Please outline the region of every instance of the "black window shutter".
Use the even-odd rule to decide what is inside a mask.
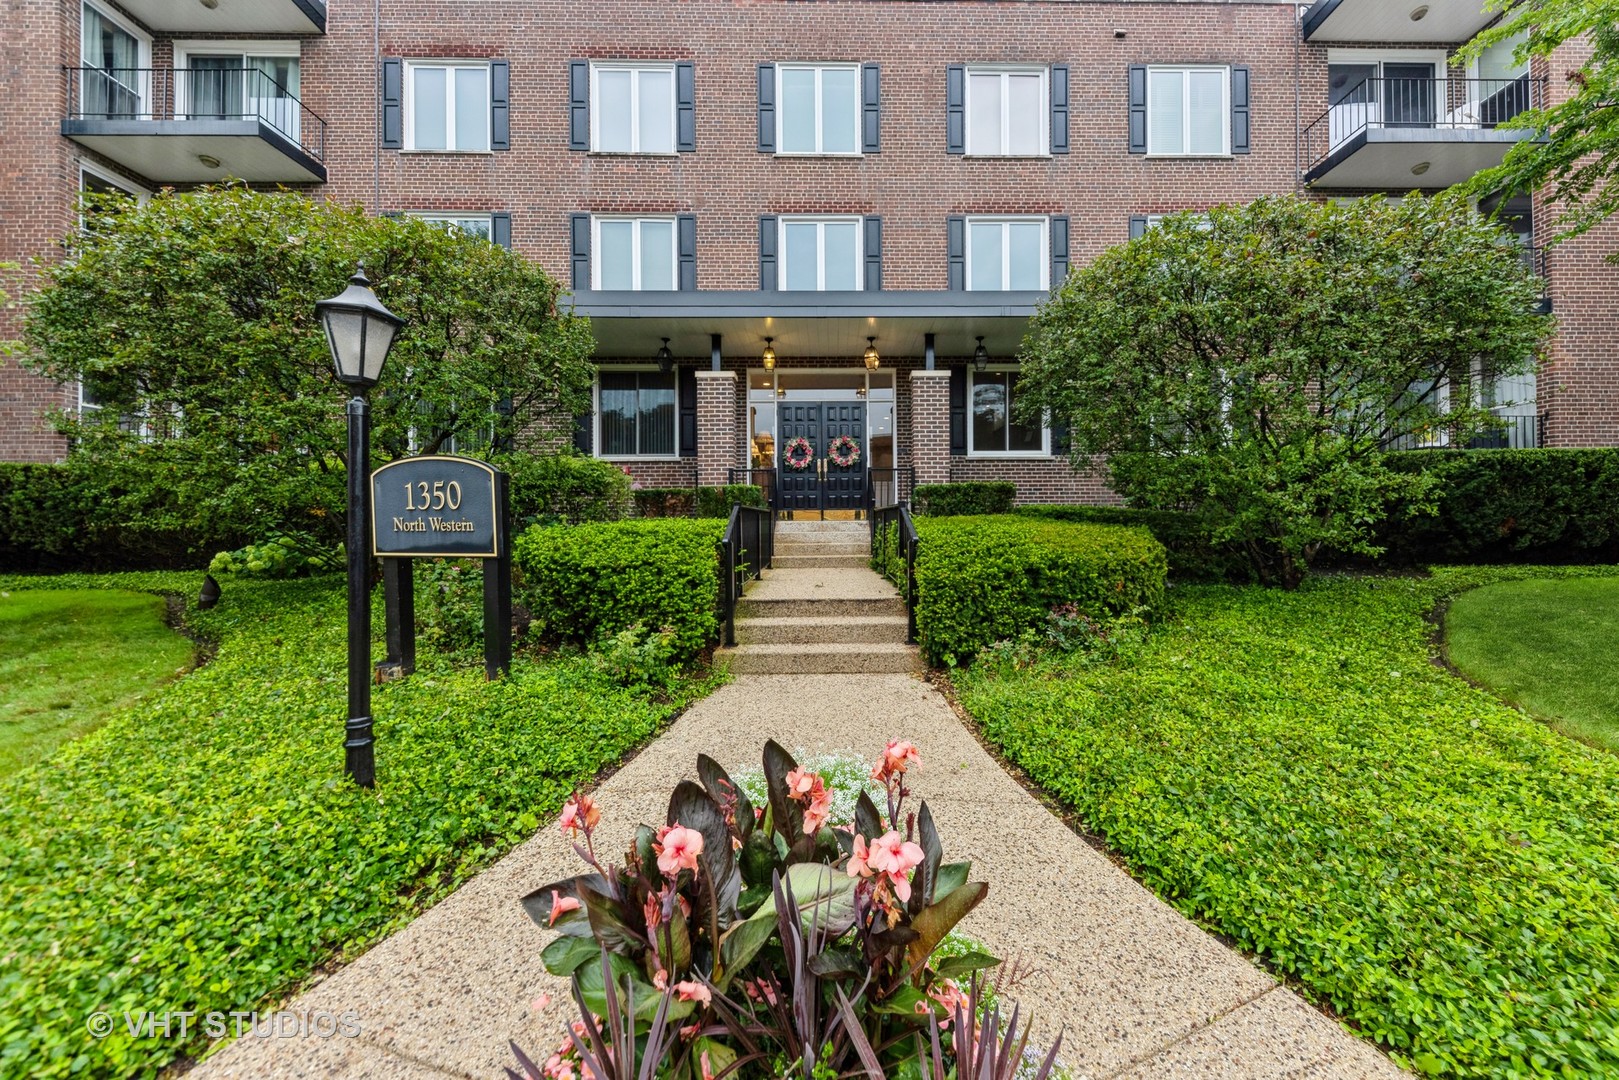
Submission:
[[[1049,241],[1050,251],[1050,289],[1054,291],[1059,288],[1068,276],[1070,264],[1069,246],[1070,234],[1070,219],[1063,215],[1051,216]]]
[[[1049,149],[1051,154],[1069,154],[1069,69],[1067,65],[1053,65],[1050,70],[1051,132]]]
[[[951,290],[966,290],[965,258],[965,218],[961,216],[950,216],[947,220],[947,288]]]
[[[762,153],[774,153],[776,148],[775,96],[776,88],[774,64],[762,63],[758,65],[758,151]]]
[[[582,454],[588,455],[592,454],[593,442],[594,412],[586,412],[575,417],[573,436],[573,447]]]
[[[589,110],[590,66],[588,61],[575,60],[569,62],[569,150],[574,151],[588,151],[590,147],[590,117]]]
[[[777,269],[777,218],[773,215],[760,216],[759,226],[760,290],[773,291],[778,288]]]
[[[382,105],[381,126],[381,144],[384,148],[401,149],[403,145],[403,118],[402,111],[403,89],[403,60],[391,58],[383,60],[381,76],[382,83],[381,98]]]
[[[491,215],[491,241],[498,245],[509,250],[512,246],[512,220],[510,212],[496,212]]]
[[[862,83],[862,152],[868,154],[880,152],[880,134],[881,120],[880,97],[880,70],[878,64],[864,64],[861,71]]]
[[[957,365],[949,368],[949,421],[950,455],[955,456],[964,456],[967,452],[967,379],[965,366]]]
[[[1147,154],[1147,67],[1143,65],[1131,65],[1128,70],[1128,112],[1129,154]]]
[[[381,212],[380,216],[384,218],[397,220],[402,219],[406,216],[403,211],[397,211],[385,210]]]
[[[947,69],[946,104],[947,136],[947,154],[965,154],[965,65],[948,65]]]
[[[863,236],[864,290],[873,291],[882,290],[882,220],[880,216],[866,216],[863,221]]]
[[[681,366],[678,370],[677,381],[679,424],[679,457],[696,457],[698,436],[697,411],[697,384],[695,368]]]
[[[577,291],[591,288],[590,248],[591,244],[591,215],[587,213],[570,214],[570,243],[572,288]]]
[[[1142,215],[1130,216],[1129,225],[1129,229],[1130,239],[1134,240],[1145,235],[1148,227],[1148,220],[1146,216]]]
[[[491,150],[504,151],[511,149],[509,93],[510,84],[509,61],[496,59],[490,65],[491,119]]]
[[[678,215],[677,220],[677,248],[678,274],[677,289],[684,291],[695,291],[697,287],[696,266],[696,217],[692,215]]]
[[[1236,154],[1249,154],[1251,134],[1249,98],[1250,87],[1249,68],[1245,66],[1233,66],[1230,71],[1231,129],[1231,153]]]
[[[695,140],[695,81],[694,62],[676,62],[675,69],[676,116],[676,152],[692,152],[696,151]]]

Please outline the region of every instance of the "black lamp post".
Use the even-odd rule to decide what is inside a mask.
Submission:
[[[403,320],[384,307],[373,293],[361,265],[342,294],[315,304],[325,331],[339,381],[355,389],[355,396],[347,403],[348,491],[347,495],[348,631],[348,713],[345,729],[345,762],[347,774],[361,787],[374,787],[375,769],[370,693],[372,674],[370,653],[369,522],[370,515],[369,464],[370,419],[364,392],[378,382],[382,368]]]

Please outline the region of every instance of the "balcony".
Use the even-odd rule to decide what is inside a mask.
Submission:
[[[64,68],[70,109],[60,133],[156,183],[207,183],[229,178],[258,182],[304,183],[325,181],[324,151],[326,123],[265,72],[249,69],[108,69]]]
[[[1500,126],[1527,109],[1540,107],[1544,100],[1545,80],[1526,77],[1504,80],[1403,78],[1369,78],[1353,86],[1302,132],[1300,150],[1305,182],[1317,188],[1352,188],[1399,191],[1444,188],[1472,177],[1478,171],[1499,164],[1514,142],[1536,137],[1534,131]]]
[[[325,34],[327,6],[325,0],[218,0],[211,4],[194,0],[120,0],[120,6],[149,29],[159,34],[198,33],[240,34],[249,33],[282,34]]]
[[[1492,10],[1481,0],[1319,0],[1306,11],[1302,21],[1303,40],[1310,42],[1449,45],[1469,40],[1493,20],[1499,9]]]

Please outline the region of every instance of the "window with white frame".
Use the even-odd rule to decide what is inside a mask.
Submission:
[[[176,112],[194,119],[224,119],[259,118],[293,139],[298,138],[300,122],[300,49],[297,41],[230,42],[222,41],[183,41],[174,43],[176,70]]]
[[[1152,155],[1217,156],[1230,154],[1229,67],[1150,67],[1147,73],[1148,153]]]
[[[855,64],[824,65],[778,64],[776,68],[777,88],[777,153],[784,154],[829,155],[860,153],[860,67]]]
[[[969,218],[966,223],[966,277],[968,289],[994,291],[1046,289],[1049,283],[1049,260],[1048,256],[1049,220],[1044,217],[1008,217],[1004,218]]]
[[[591,68],[591,98],[592,150],[604,153],[675,154],[676,111],[675,72],[673,63],[661,64],[593,64]]]
[[[620,371],[602,370],[598,382],[598,431],[595,443],[599,457],[672,457],[676,455],[676,375],[650,371]]]
[[[976,156],[1040,156],[1048,153],[1049,119],[1047,108],[1047,70],[1043,68],[1005,68],[969,67],[966,73],[966,154]]]
[[[674,290],[677,286],[676,220],[671,217],[641,218],[596,217],[592,221],[594,232],[592,249],[595,257],[592,261],[593,288],[600,290],[630,290],[643,291]]]
[[[486,214],[434,213],[422,212],[409,215],[448,229],[485,240],[492,240],[492,217]]]
[[[1015,420],[1015,410],[1020,400],[1020,374],[1012,369],[970,372],[969,395],[970,414],[968,453],[975,456],[1006,455],[1027,456],[1049,454],[1049,433],[1043,425],[1029,425]]]
[[[138,119],[147,117],[146,92],[150,53],[150,40],[124,24],[108,10],[87,2],[81,7],[81,58],[79,111],[83,116],[113,119]]]
[[[417,151],[484,152],[491,150],[490,115],[490,71],[488,63],[411,62],[406,64],[406,149]]]
[[[819,218],[782,217],[779,221],[779,287],[783,290],[826,291],[849,291],[862,289],[860,240],[861,222],[860,217]]]

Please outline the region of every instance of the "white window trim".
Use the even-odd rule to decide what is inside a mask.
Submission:
[[[1038,65],[1004,65],[983,64],[966,66],[963,82],[964,128],[963,128],[965,156],[975,158],[1003,158],[1022,159],[1050,157],[1050,68]],[[1001,109],[1001,151],[994,153],[974,152],[970,149],[973,144],[970,127],[972,112],[972,84],[974,75],[1038,75],[1040,80],[1041,98],[1040,150],[1035,153],[1011,153],[1008,148],[1010,133],[1010,95],[1005,92],[1006,81],[1002,78]]]
[[[852,62],[789,62],[775,64],[775,133],[776,157],[862,157],[861,114],[862,109],[861,82],[861,64]],[[851,151],[828,151],[821,149],[824,142],[822,73],[829,70],[845,70],[854,72],[856,79],[856,94],[854,108],[855,149]],[[785,99],[782,89],[782,76],[786,70],[809,70],[815,72],[814,109],[814,128],[816,149],[811,151],[787,151],[782,149],[785,112]]]
[[[669,223],[672,230],[671,259],[671,280],[677,290],[679,286],[679,227],[676,215],[645,214],[641,215],[591,215],[591,289],[601,290],[600,225],[604,222],[630,222],[635,224],[632,234],[632,291],[642,291],[642,263],[641,256],[642,232],[641,223],[648,222]]]
[[[1217,64],[1160,64],[1147,66],[1148,99],[1147,132],[1148,143],[1147,157],[1171,159],[1222,159],[1232,157],[1231,144],[1231,66]],[[1151,142],[1151,86],[1154,73],[1163,72],[1191,73],[1217,71],[1222,75],[1222,100],[1221,111],[1222,149],[1218,152],[1168,151],[1154,149]],[[1183,79],[1182,94],[1182,117],[1188,128],[1184,132],[1186,145],[1190,146],[1190,79]]]
[[[659,373],[658,366],[645,364],[625,365],[614,364],[598,368],[593,381],[592,396],[592,456],[606,461],[634,463],[639,462],[680,461],[679,401],[679,368],[669,374],[674,380],[676,415],[673,452],[666,454],[609,455],[602,452],[601,420],[602,416],[600,376],[604,371],[616,374],[623,373]]]
[[[1050,289],[1050,217],[1046,215],[979,215],[966,217],[964,230],[965,282],[968,291],[1008,291],[1010,275],[1011,245],[1007,242],[1008,232],[1004,226],[1016,223],[1040,223],[1041,269],[1041,289]],[[1002,245],[1001,290],[972,290],[973,246],[972,234],[974,225],[997,224],[1002,226]]]
[[[83,194],[84,190],[83,178],[87,175],[92,176],[108,184],[115,186],[131,195],[139,203],[145,203],[151,196],[152,192],[146,188],[93,163],[81,160],[79,164],[80,181],[78,194]]]
[[[459,212],[455,211],[433,210],[429,211],[403,211],[407,217],[432,223],[449,224],[456,224],[462,221],[479,221],[488,226],[490,242],[493,242],[493,216],[492,212],[476,211]]]
[[[490,119],[492,84],[491,63],[487,60],[438,60],[423,58],[412,58],[404,62],[404,78],[402,116],[404,141],[403,152],[425,154],[450,155],[480,155],[493,153],[492,145],[481,150],[458,149],[448,145],[445,149],[417,148],[414,144],[414,122],[413,113],[415,104],[414,83],[417,68],[471,69],[480,68],[486,72],[484,111],[486,116],[486,135],[492,144],[493,129]],[[455,104],[455,78],[446,76],[446,143],[454,144]]]
[[[676,66],[674,62],[603,61],[590,64],[590,95],[591,153],[615,156],[678,157],[678,113],[676,76]],[[615,72],[626,71],[632,73],[631,112],[631,150],[605,150],[601,148],[600,129],[601,110],[596,106],[600,99],[598,74],[602,71]],[[640,111],[638,107],[638,85],[640,72],[667,73],[670,79],[670,106],[669,110],[671,149],[667,151],[649,151],[640,148]]]
[[[131,35],[137,40],[137,66],[141,69],[139,93],[143,114],[150,115],[152,104],[150,71],[153,66],[151,55],[153,38],[108,5],[92,0],[81,0],[79,36],[79,65],[81,69],[80,93],[83,94],[82,69],[91,66],[83,53],[83,11],[85,7],[93,8],[105,19]],[[79,108],[81,103],[69,103],[72,108]]]
[[[1017,450],[977,450],[974,443],[973,404],[973,394],[979,372],[969,365],[968,370],[966,418],[967,438],[967,457],[975,458],[1039,460],[1051,457],[1051,435],[1049,416],[1043,416],[1041,427],[1041,451]],[[1016,364],[989,364],[984,370],[985,374],[992,373],[1017,372],[1021,369]]]
[[[824,239],[824,226],[828,224],[854,224],[856,231],[854,270],[855,291],[864,291],[862,217],[858,215],[782,215],[777,218],[777,291],[808,292],[826,292],[826,251]],[[817,224],[817,232],[817,286],[815,290],[789,290],[786,283],[788,269],[786,231],[788,224]]]

